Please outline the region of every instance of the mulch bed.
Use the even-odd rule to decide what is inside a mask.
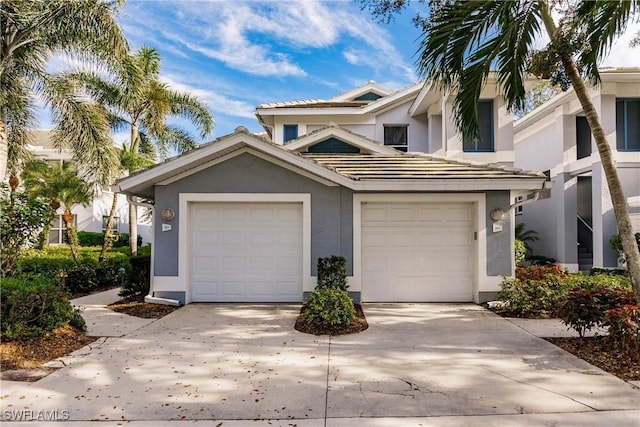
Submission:
[[[3,340],[0,344],[0,350],[2,378],[15,381],[34,381],[50,373],[53,369],[41,369],[42,364],[69,354],[97,340],[99,338],[87,336],[85,332],[70,326],[65,326],[47,333],[39,338],[28,340],[17,340],[7,341]],[[161,318],[181,307],[145,303],[142,297],[132,297],[123,299],[109,306],[112,310],[133,316],[145,318]]]
[[[108,305],[107,308],[120,313],[142,318],[160,318],[180,308],[179,306],[144,303],[144,297],[135,296],[122,299],[115,303]]]
[[[349,325],[343,326],[324,326],[309,322],[306,317],[304,311],[304,307],[302,308],[300,313],[297,318],[295,325],[295,329],[301,332],[316,335],[330,335],[332,336],[358,333],[367,329],[368,325],[363,311],[359,304],[354,304],[357,316]]]
[[[74,351],[83,347],[90,343],[95,341],[98,337],[89,337],[83,331],[70,326],[64,326],[47,333],[41,337],[29,340],[17,340],[7,341],[3,340],[0,344],[0,354],[2,362],[1,367],[1,371],[27,369],[37,369],[43,364],[49,361],[69,354]]]
[[[582,339],[578,337],[562,338],[544,338],[553,344],[599,368],[624,380],[640,381],[640,357],[633,360],[615,350],[608,336],[595,336]]]

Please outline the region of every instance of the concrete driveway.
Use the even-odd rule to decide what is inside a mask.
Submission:
[[[113,425],[105,421],[133,421],[132,425],[170,425],[162,420],[173,420],[177,426],[190,419],[189,425],[226,426],[265,425],[302,426],[517,425],[640,425],[640,389],[599,370],[478,306],[463,304],[368,304],[363,307],[371,327],[360,334],[329,338],[301,334],[292,329],[299,305],[192,304],[125,335],[99,341],[91,350],[69,360],[67,366],[32,384],[2,381],[1,408],[5,421],[18,419],[16,411],[33,411],[29,416],[57,412],[57,417],[83,422],[73,425]]]

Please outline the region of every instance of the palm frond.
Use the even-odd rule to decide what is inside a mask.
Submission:
[[[463,2],[446,2],[436,9],[420,45],[418,65],[420,74],[446,91],[455,92],[454,109],[455,122],[464,140],[479,138],[477,112],[480,95],[490,73],[495,68],[497,72],[498,81],[509,109],[513,110],[523,105],[526,95],[523,83],[523,76],[526,71],[528,54],[536,34],[540,30],[538,2],[514,1],[497,2],[489,0]]]
[[[187,119],[196,127],[200,130],[200,135],[203,139],[213,131],[214,121],[213,117],[208,108],[198,98],[187,93],[180,93],[169,89],[168,96],[171,102],[171,114],[180,117]]]
[[[591,1],[583,1],[577,9],[572,23],[575,30],[584,33],[587,46],[578,53],[578,61],[582,67],[582,75],[593,84],[599,83],[600,79],[598,69],[598,63],[608,55],[613,43],[626,29],[629,23],[636,21],[640,18],[638,14],[639,6],[638,0],[611,1],[607,0],[595,0]]]
[[[79,168],[79,172],[83,179],[97,187],[103,187],[111,183],[117,176],[119,169],[119,164],[116,151],[113,142],[109,136],[109,124],[105,111],[99,106],[78,97],[74,89],[67,79],[53,76],[43,82],[45,86],[40,90],[47,103],[53,106],[53,120],[56,124],[56,131],[53,138],[54,143],[60,147],[68,147],[72,149]]]

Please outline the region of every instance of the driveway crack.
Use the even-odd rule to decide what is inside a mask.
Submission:
[[[523,381],[510,377],[500,372],[496,371],[483,367],[483,369],[487,371],[517,383],[535,388],[544,391],[560,396],[564,397],[574,402],[584,406],[594,411],[598,411],[598,409],[591,406],[583,402],[577,400],[572,397],[565,394],[554,391],[540,386]]]

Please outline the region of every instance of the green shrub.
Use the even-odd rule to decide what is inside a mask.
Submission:
[[[44,332],[52,330],[69,322],[75,325],[83,325],[84,323],[69,301],[69,295],[65,289],[59,285],[56,281],[39,276],[35,277],[19,276],[19,277],[2,279],[1,286],[1,300],[2,310],[0,322],[3,338],[7,339],[30,338],[41,336]]]
[[[21,274],[40,274],[50,278],[61,277],[66,276],[68,271],[78,268],[73,261],[69,247],[60,245],[50,247],[40,250],[34,249],[23,251],[18,263],[18,269]],[[128,253],[128,248],[115,248],[108,251],[102,266],[109,267],[117,270],[124,267],[127,271],[130,267]],[[80,247],[79,254],[82,266],[86,268],[98,268],[98,260],[100,252],[100,247]]]
[[[628,291],[632,289],[630,278],[628,276],[610,275],[600,274],[591,276],[580,273],[573,273],[561,279],[568,289],[577,288],[575,287],[585,290],[590,290],[613,289],[626,290]]]
[[[514,241],[515,263],[517,266],[522,265],[525,260],[527,249],[525,243],[522,241],[517,239]]]
[[[101,247],[103,243],[104,239],[104,232],[99,232],[77,231],[80,246],[85,247],[97,246]],[[129,247],[129,241],[130,241],[128,233],[116,233],[117,239],[113,242],[112,247]],[[142,236],[138,235],[137,238],[139,247],[142,245]]]
[[[592,267],[589,272],[589,275],[604,275],[625,276],[629,276],[629,272],[625,269],[621,268],[608,268]]]
[[[500,285],[501,289],[498,294],[497,298],[508,303],[511,313],[516,316],[527,317],[547,317],[557,314],[565,298],[571,289],[576,288],[587,291],[595,291],[604,289],[631,290],[631,283],[630,278],[623,276],[597,275],[593,276],[583,275],[582,273],[568,274],[560,270],[558,266],[531,266],[517,270],[518,278],[505,278]]]
[[[513,315],[523,317],[548,317],[553,316],[559,305],[569,288],[557,277],[543,280],[522,280],[514,278],[505,278],[500,285],[501,289],[498,293],[497,299],[507,302]]]
[[[127,278],[123,284],[119,295],[123,297],[146,295],[150,292],[150,255],[139,255],[129,259],[131,267]]]
[[[342,256],[330,256],[332,257],[318,258],[317,269],[317,283],[316,290],[327,289],[332,289],[346,291],[348,288],[346,266],[346,258]]]
[[[623,254],[622,241],[621,236],[618,234],[614,235],[614,237],[613,235],[609,241],[610,247],[614,250],[619,254]],[[634,234],[639,250],[640,250],[640,232]]]
[[[608,311],[603,321],[603,325],[608,327],[609,336],[618,351],[635,360],[640,359],[640,304],[627,304]]]
[[[591,330],[594,327],[602,325],[608,310],[616,308],[622,305],[631,304],[634,302],[633,292],[630,292],[619,289],[610,289],[588,290],[577,288],[572,288],[563,302],[558,311],[559,316],[563,323],[578,332],[579,336],[582,338],[587,330]]]
[[[346,291],[342,290],[330,289],[325,288],[312,292],[304,305],[304,312],[308,321],[323,326],[327,327],[348,325],[352,320],[356,318],[356,314],[353,302]]]

